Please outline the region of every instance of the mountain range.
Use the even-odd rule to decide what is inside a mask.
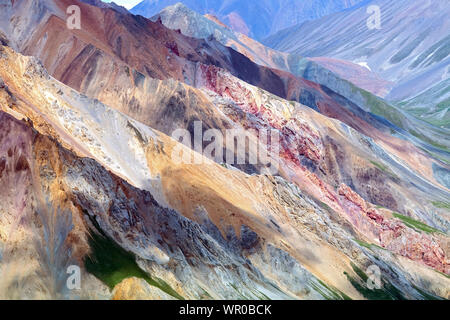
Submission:
[[[450,104],[449,78],[450,54],[449,20],[450,8],[447,0],[415,1],[400,0],[402,1],[375,0],[364,6],[359,6],[333,14],[283,30],[265,39],[263,43],[276,49],[309,57],[325,57],[343,60],[364,65],[393,85],[384,96],[387,100],[408,111],[415,116],[438,126],[449,128],[450,122],[449,108]],[[366,12],[368,5],[376,5],[380,9],[381,19],[381,29],[368,29],[367,24],[370,15]]]
[[[445,158],[450,147],[448,140],[448,129],[432,126],[403,111],[389,104],[382,96],[386,96],[395,83],[383,79],[380,75],[358,64],[344,60],[325,57],[304,57],[300,55],[274,50],[242,34],[232,30],[215,17],[210,15],[202,16],[181,3],[166,8],[151,19],[155,21],[159,21],[170,29],[177,30],[188,36],[214,40],[239,52],[256,63],[273,69],[286,71],[297,77],[317,83],[331,89],[336,93],[346,98],[348,107],[356,112],[369,112],[388,120],[397,127],[397,134],[406,135],[411,139],[420,144],[416,137],[426,140],[438,149],[428,150],[440,153]],[[284,96],[290,100],[295,100],[313,108],[318,108],[314,95],[310,89],[307,94]],[[348,120],[344,120],[342,113],[327,113],[328,116],[337,117],[348,124]],[[379,121],[372,119],[371,123]],[[272,93],[277,93],[269,88]],[[289,88],[294,87],[290,83]]]
[[[196,12],[181,4],[170,6],[148,19],[117,6],[92,0],[0,0],[0,275],[0,298],[14,299],[450,299],[450,172],[447,131],[419,120],[380,96],[391,88],[380,75],[342,57],[311,56],[272,49],[226,25],[219,16]],[[244,159],[258,159],[253,163],[235,163],[240,151],[216,137],[214,158],[201,151],[210,144],[195,138],[198,131],[224,137],[238,129],[249,143],[261,140],[261,132],[277,132],[278,151],[260,142],[257,149],[244,148]],[[76,4],[81,10],[81,29],[67,29],[67,7]],[[69,268],[79,267],[83,283],[77,291],[69,288],[66,281]],[[277,173],[269,173],[266,163],[257,157],[262,147],[278,167]],[[372,268],[380,269],[380,287],[371,289],[366,280]],[[197,162],[177,161],[173,153],[182,151]],[[188,141],[175,138],[174,131],[188,134]],[[308,2],[326,7],[328,2]],[[316,8],[314,18],[323,14]]]
[[[260,1],[244,0],[186,0],[182,1],[178,0],[145,0],[140,3],[130,10],[130,12],[150,18],[168,6],[181,2],[191,9],[201,14],[211,14],[216,16],[234,30],[258,40],[268,36],[283,29],[309,20],[316,19],[325,15],[343,10],[351,7],[363,1],[361,0],[304,0],[300,1],[292,0],[264,0]]]

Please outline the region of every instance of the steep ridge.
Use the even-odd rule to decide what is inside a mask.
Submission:
[[[358,264],[362,268],[375,263],[383,270],[384,293],[389,298],[424,298],[413,286],[448,298],[448,278],[420,264],[410,263],[418,259],[445,273],[449,273],[444,244],[447,238],[439,233],[428,234],[406,227],[401,221],[391,218],[389,211],[377,209],[341,185],[339,192],[359,222],[355,229],[346,227],[339,212],[324,208],[294,185],[278,177],[250,176],[238,171],[226,169],[206,159],[201,167],[174,163],[170,154],[177,144],[174,140],[121,114],[94,100],[89,99],[52,79],[35,59],[17,55],[10,48],[1,47],[0,55],[1,99],[1,179],[11,187],[2,188],[2,198],[27,203],[25,208],[2,200],[1,211],[28,222],[16,230],[8,219],[2,223],[2,257],[7,257],[11,264],[24,256],[13,254],[24,239],[11,240],[29,233],[28,239],[44,239],[35,226],[52,229],[51,234],[63,241],[57,244],[76,249],[72,259],[63,260],[56,268],[53,260],[47,261],[40,251],[30,251],[38,265],[25,277],[19,277],[22,289],[33,286],[46,267],[55,271],[46,277],[51,282],[65,273],[67,265],[75,263],[102,281],[110,290],[93,278],[88,277],[90,297],[132,297],[128,285],[155,297],[195,298],[325,298],[364,297],[354,286]],[[129,153],[138,157],[133,163],[146,165],[148,173],[160,181],[160,188],[137,189],[138,179],[128,176],[125,181],[110,171],[126,176],[126,171],[116,165],[117,158],[110,160],[101,151],[127,147],[128,142]],[[383,244],[393,251],[403,251],[401,237],[409,239],[408,260],[376,248],[368,249],[352,239],[362,236],[363,225],[375,227],[374,220],[385,222]],[[98,247],[107,249],[114,256],[138,261],[124,266],[113,264],[113,270],[100,268]],[[43,287],[53,289],[37,297],[61,297],[61,289],[44,283]],[[45,214],[53,213],[64,221],[56,222],[39,214],[32,220],[33,212],[40,212],[47,207]],[[124,279],[110,276],[115,271],[124,272]],[[62,145],[72,145],[76,153],[66,150]],[[88,151],[94,159],[78,157]],[[25,189],[21,193],[13,187],[14,183]],[[2,277],[5,287],[12,278]],[[174,211],[161,203],[164,198]],[[16,294],[23,296],[24,291],[18,290]],[[367,225],[365,214],[372,222]],[[31,186],[24,181],[34,181]],[[47,227],[44,221],[52,221]]]
[[[373,0],[363,6],[357,7],[281,31],[263,42],[269,46],[283,51],[299,54],[310,57],[322,56],[341,59],[357,63],[365,64],[384,79],[395,84],[386,97],[389,101],[396,102],[413,98],[448,80],[448,70],[450,61],[449,52],[449,43],[450,39],[448,17],[450,10],[449,2],[445,0],[424,1],[420,2],[402,0],[393,2],[386,0]],[[440,95],[427,95],[434,100],[428,101],[434,105],[425,112],[423,119],[433,122],[432,112],[440,119],[438,123],[448,129],[449,116],[447,111],[449,94],[442,90]],[[366,11],[369,5],[375,5],[380,8],[382,25],[380,29],[370,30],[366,25],[369,15]],[[421,100],[416,100],[416,109],[427,107],[420,104]]]

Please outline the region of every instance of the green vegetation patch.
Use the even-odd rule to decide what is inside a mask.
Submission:
[[[435,158],[448,165],[450,165],[450,161],[447,159],[441,156],[440,155],[425,149],[421,147],[419,148],[430,156]]]
[[[436,107],[439,110],[444,110],[442,109],[446,108],[450,106],[450,97],[446,99],[437,104]]]
[[[433,233],[442,233],[441,231],[409,217],[394,212],[393,215],[395,218],[399,219],[407,226],[417,231],[421,231],[432,234]]]
[[[383,282],[381,289],[369,289],[366,284],[369,277],[366,275],[367,274],[353,263],[351,265],[355,273],[358,275],[359,279],[350,276],[348,273],[344,272],[347,278],[350,282],[366,299],[371,300],[406,300],[402,293],[396,287],[389,283]]]
[[[92,274],[112,289],[118,284],[125,279],[133,277],[139,278],[144,280],[149,284],[160,289],[166,293],[180,300],[185,300],[163,280],[158,278],[153,278],[139,267],[135,259],[134,255],[128,252],[121,247],[113,240],[99,230],[100,234],[91,231],[89,242],[91,249],[91,254],[85,258],[84,262],[87,271]]]
[[[449,55],[450,51],[450,35],[435,44],[417,58],[409,68],[414,69],[415,68],[427,59],[428,59],[428,63],[425,65],[428,66],[432,64],[432,63],[439,62]]]
[[[271,300],[268,296],[259,290],[256,290],[256,293],[255,290],[250,289],[254,295],[258,297],[259,300]]]
[[[430,31],[431,30],[427,30],[424,32],[419,36],[411,41],[405,46],[394,56],[390,59],[390,63],[395,64],[396,64],[402,61],[406,58],[411,55],[411,54],[414,50],[416,48],[425,40]]]

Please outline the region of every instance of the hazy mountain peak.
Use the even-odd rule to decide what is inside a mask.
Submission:
[[[193,10],[201,14],[214,14],[224,23],[229,26],[234,30],[257,39],[261,39],[282,29],[305,21],[318,18],[331,13],[340,11],[353,6],[361,2],[363,0],[305,0],[301,1],[293,0],[265,0],[261,1],[247,0],[182,0],[181,2]],[[130,10],[132,13],[142,15],[148,17],[152,17],[166,7],[180,2],[180,0],[145,0]]]

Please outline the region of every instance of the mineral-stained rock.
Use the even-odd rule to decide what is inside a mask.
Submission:
[[[450,261],[448,257],[449,251],[446,240],[442,240],[440,235],[430,235],[418,232],[416,230],[409,228],[398,221],[392,219],[386,218],[373,207],[368,208],[368,203],[346,185],[341,185],[339,189],[339,195],[343,196],[350,209],[348,212],[352,212],[355,223],[361,230],[370,230],[374,237],[373,240],[378,241],[383,247],[387,248],[391,251],[407,257],[414,260],[422,262],[444,273],[448,273],[450,269]]]
[[[413,146],[369,125],[364,117],[354,117],[351,126],[327,117],[299,103],[287,101],[280,97],[286,87],[276,70],[261,69],[242,56],[211,42],[192,39],[164,28],[159,21],[153,23],[111,8],[81,5],[86,14],[87,28],[71,34],[63,24],[60,9],[70,2],[41,1],[6,2],[1,16],[14,15],[8,35],[16,49],[35,54],[40,58],[22,56],[9,47],[0,46],[0,169],[0,296],[8,298],[156,298],[221,299],[264,298],[279,299],[364,298],[352,279],[372,265],[380,266],[384,284],[392,283],[406,298],[421,298],[414,286],[448,298],[448,278],[436,270],[448,275],[448,216],[442,208],[434,209],[428,203],[448,198],[448,191],[431,174],[436,161]],[[281,135],[280,153],[266,146],[280,165],[276,175],[267,175],[260,163],[244,168],[214,161],[200,154],[201,164],[179,163],[173,156],[173,150],[193,151],[169,137],[174,129],[186,129],[192,134],[196,121],[202,121],[202,130],[214,128],[224,135],[230,127],[246,129],[252,139],[259,138],[254,129],[275,130]],[[325,108],[341,114],[339,99],[316,84],[308,83],[323,95]],[[67,285],[67,269],[78,265],[82,275],[82,289],[70,291]],[[390,208],[429,224],[420,231]],[[89,18],[104,17],[103,28],[92,28]],[[23,20],[18,13],[26,8],[37,14],[30,20]],[[270,82],[278,96],[264,90]],[[254,155],[252,150],[246,150],[246,156]],[[65,85],[51,76],[64,80]]]
[[[174,300],[173,297],[164,292],[160,289],[154,286],[149,285],[145,280],[133,277],[125,279],[115,287],[112,293],[112,299],[115,300]]]
[[[92,249],[89,234],[97,227],[112,241],[139,260],[134,272],[157,276],[169,284],[167,294],[191,298],[257,298],[263,296],[274,298],[318,298],[317,290],[320,280],[355,298],[362,298],[342,272],[352,273],[350,261],[367,265],[376,262],[352,240],[361,235],[378,244],[372,234],[378,231],[379,213],[355,193],[342,187],[341,195],[319,177],[296,162],[292,162],[293,171],[309,180],[309,184],[296,180],[289,182],[282,178],[273,179],[263,176],[250,176],[240,171],[227,169],[207,159],[199,171],[195,165],[176,164],[171,157],[171,150],[178,144],[166,136],[98,102],[81,95],[48,78],[36,62],[17,55],[7,47],[9,65],[0,64],[1,76],[17,99],[14,109],[6,107],[5,111],[19,119],[26,118],[33,120],[35,130],[27,123],[3,114],[2,123],[6,126],[20,126],[20,130],[1,130],[4,138],[2,159],[6,159],[2,180],[7,172],[14,172],[15,179],[29,179],[15,184],[23,189],[2,195],[6,199],[13,199],[30,205],[23,207],[28,215],[36,209],[42,219],[52,212],[60,212],[61,220],[58,229],[73,254],[71,259],[63,259],[61,270],[70,262],[81,265],[84,273],[83,261]],[[294,288],[287,285],[291,280],[285,269],[276,267],[277,263],[295,263],[301,275]],[[385,242],[388,249],[392,243],[392,251],[416,261],[416,256],[397,240]],[[437,256],[418,260],[445,272],[441,251],[436,247]],[[423,237],[418,233],[408,233],[424,248],[434,237]],[[301,189],[321,190],[320,200],[314,200]],[[134,170],[127,169],[124,157],[133,158]],[[305,127],[314,116],[302,111]],[[412,297],[416,295],[402,283],[396,284]],[[273,268],[265,268],[262,261],[278,261]],[[29,230],[28,238],[40,240],[38,235]],[[113,289],[118,283],[112,283],[94,272]],[[347,214],[354,207],[355,223]],[[388,281],[396,281],[394,274],[386,273]],[[14,247],[15,243],[8,240],[2,247]],[[32,197],[37,201],[21,201],[23,196]],[[53,139],[43,137],[37,131],[52,135]],[[42,257],[38,251],[33,255],[38,262]],[[281,258],[275,258],[281,253],[268,246],[284,251]],[[57,288],[47,294],[64,292]],[[122,150],[120,158],[112,150]],[[444,281],[436,272],[436,281]],[[139,163],[141,174],[136,176]],[[42,272],[38,267],[32,274]],[[73,152],[62,147],[69,145]],[[133,143],[122,144],[123,139]],[[361,225],[371,226],[367,231]],[[14,204],[15,210],[23,208]],[[25,143],[19,141],[23,135]]]

